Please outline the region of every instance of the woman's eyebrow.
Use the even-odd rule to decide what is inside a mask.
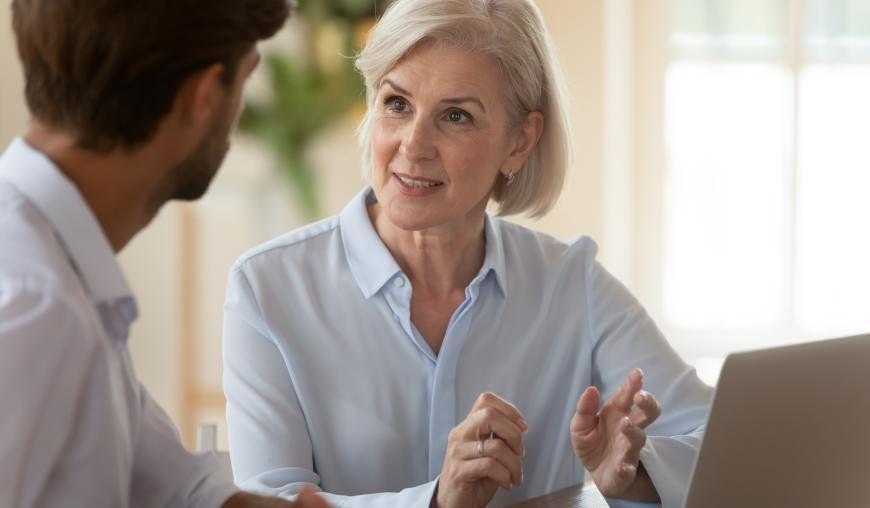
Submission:
[[[442,103],[458,105],[463,103],[470,102],[477,104],[484,113],[486,112],[486,109],[481,101],[477,98],[473,96],[463,96],[465,97],[448,98],[441,100]]]
[[[389,79],[385,79],[381,81],[381,85],[386,84],[393,88],[396,91],[401,94],[410,97],[414,96],[409,92],[396,84],[396,83]]]

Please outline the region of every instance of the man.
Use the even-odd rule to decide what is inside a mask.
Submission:
[[[294,503],[242,493],[221,479],[213,459],[185,452],[171,423],[135,377],[125,341],[138,308],[114,257],[170,199],[194,200],[203,195],[228,149],[228,135],[239,113],[243,85],[259,60],[256,43],[275,34],[290,13],[285,0],[12,0],[13,27],[26,80],[26,99],[33,117],[22,137],[15,140],[0,158],[0,468],[0,507],[288,507]],[[300,495],[296,506],[326,506],[322,499],[309,492]]]

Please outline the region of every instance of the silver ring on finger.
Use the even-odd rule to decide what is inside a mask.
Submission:
[[[490,431],[488,435],[485,439],[483,436],[479,436],[478,442],[477,453],[478,458],[482,458],[485,456],[485,452],[484,448],[485,440],[493,439],[494,433]]]

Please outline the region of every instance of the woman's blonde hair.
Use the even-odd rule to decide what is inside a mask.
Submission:
[[[375,93],[383,76],[414,48],[425,43],[443,44],[489,56],[497,63],[505,80],[507,109],[513,128],[519,127],[529,112],[541,112],[544,117],[544,128],[540,140],[522,168],[505,168],[514,171],[513,181],[509,187],[504,178],[497,178],[492,197],[499,204],[498,215],[525,213],[532,217],[540,217],[551,209],[561,193],[567,169],[571,162],[570,126],[566,116],[561,73],[552,44],[538,9],[531,0],[396,0],[371,30],[366,45],[356,60],[356,66],[366,81],[368,110],[358,129],[364,175],[369,178],[372,168],[371,133]]]

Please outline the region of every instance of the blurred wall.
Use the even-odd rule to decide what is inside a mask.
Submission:
[[[582,234],[588,234],[596,238],[601,238],[603,220],[601,194],[602,135],[604,82],[603,77],[603,28],[604,2],[600,0],[589,0],[578,2],[568,2],[557,0],[543,0],[537,2],[543,14],[556,48],[566,80],[570,119],[574,130],[573,135],[574,165],[569,175],[566,187],[555,209],[545,217],[535,222],[519,219],[515,220],[548,232],[562,239],[567,239]]]

